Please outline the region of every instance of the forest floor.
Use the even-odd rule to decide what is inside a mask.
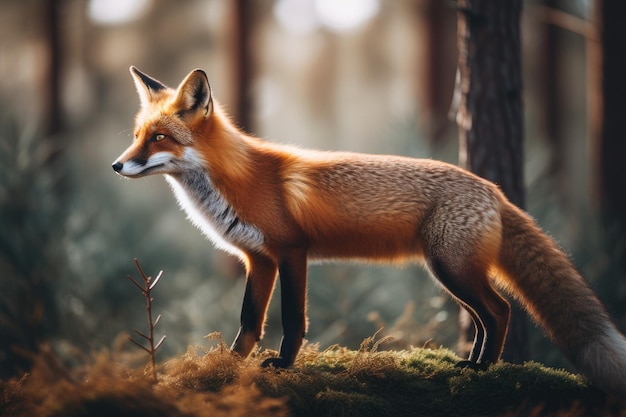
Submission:
[[[194,347],[181,356],[159,364],[156,382],[149,367],[129,365],[128,356],[107,352],[95,354],[72,366],[62,363],[55,354],[45,350],[37,357],[32,371],[22,377],[0,382],[0,416],[62,416],[66,417],[129,416],[275,416],[514,416],[626,416],[626,400],[609,397],[587,384],[583,377],[530,362],[523,365],[500,363],[484,371],[456,368],[457,356],[446,350],[413,349],[406,351],[381,351],[373,338],[366,340],[357,352],[336,346],[321,352],[314,346],[304,347],[293,369],[281,370],[259,368],[260,361],[277,353],[270,351],[258,351],[246,360],[236,359],[222,342],[210,349]]]

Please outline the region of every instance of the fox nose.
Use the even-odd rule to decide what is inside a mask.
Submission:
[[[119,162],[116,162],[112,164],[112,167],[115,172],[119,172],[121,171],[123,167],[123,163]]]

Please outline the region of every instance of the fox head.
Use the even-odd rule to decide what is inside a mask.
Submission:
[[[154,174],[175,174],[200,163],[190,146],[194,144],[193,130],[211,117],[213,110],[211,91],[205,72],[199,69],[192,71],[181,83],[175,91],[162,83],[141,72],[136,67],[129,67],[140,99],[141,107],[136,117],[133,143],[115,161],[112,166],[117,173],[125,177],[136,178]]]

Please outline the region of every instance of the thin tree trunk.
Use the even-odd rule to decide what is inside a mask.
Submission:
[[[542,47],[540,59],[541,63],[541,88],[544,105],[544,110],[542,114],[542,120],[548,140],[551,146],[551,151],[550,174],[555,175],[558,181],[559,189],[566,189],[568,183],[563,173],[566,152],[564,150],[565,143],[564,142],[561,115],[561,107],[559,103],[558,63],[559,33],[561,29],[550,22],[543,23],[543,32]],[[549,10],[553,10],[557,4],[557,0],[545,0],[544,3]]]
[[[60,84],[61,74],[61,61],[60,11],[62,0],[45,0],[42,15],[45,42],[48,55],[45,85],[45,111],[44,132],[47,138],[51,138],[61,130],[63,125],[61,99],[61,88]]]
[[[450,68],[455,58],[449,51],[449,46],[453,45],[454,40],[451,28],[454,23],[454,17],[453,10],[448,3],[440,0],[426,0],[417,3],[417,15],[418,37],[416,41],[421,43],[420,48],[423,52],[421,56],[423,72],[419,78],[420,119],[423,125],[424,130],[434,146],[439,145],[444,136],[449,124],[447,113],[453,86],[451,79],[452,73],[448,73],[443,69]]]
[[[250,39],[252,31],[254,4],[248,0],[237,0],[234,2],[235,12],[235,29],[233,32],[236,37],[236,54],[234,68],[237,74],[236,81],[236,96],[237,100],[235,117],[239,126],[248,132],[251,132],[253,127],[252,114],[251,88],[253,72],[253,61],[252,53],[250,49]]]

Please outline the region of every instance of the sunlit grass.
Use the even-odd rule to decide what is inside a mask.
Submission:
[[[0,383],[0,408],[15,416],[92,416],[96,415],[187,416],[287,416],[387,416],[417,415],[432,416],[570,415],[624,415],[626,404],[607,399],[603,393],[589,386],[581,376],[531,363],[522,366],[502,363],[480,372],[454,367],[459,358],[447,350],[412,349],[403,351],[382,351],[372,338],[365,341],[358,351],[335,346],[320,352],[316,346],[306,346],[292,369],[280,370],[259,368],[260,361],[276,353],[272,351],[257,351],[246,361],[235,357],[221,340],[214,348],[190,347],[187,353],[158,365],[158,382],[153,381],[149,367],[130,365],[128,353],[95,353],[83,367],[67,369],[50,353],[40,354],[31,373],[21,378]]]

